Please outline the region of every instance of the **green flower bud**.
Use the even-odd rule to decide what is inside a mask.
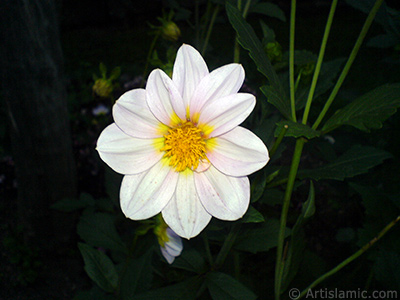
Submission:
[[[113,86],[112,82],[106,79],[101,78],[96,80],[92,88],[93,92],[97,95],[101,97],[106,98],[110,96],[113,90]]]
[[[266,50],[267,55],[271,62],[277,61],[281,61],[282,57],[282,48],[280,44],[276,41],[274,42],[269,42],[264,48],[265,52]]]
[[[162,36],[165,39],[171,41],[177,41],[181,35],[181,32],[179,28],[174,22],[170,21],[164,23],[161,30]]]
[[[315,63],[313,62],[309,63],[308,63],[302,66],[301,71],[302,75],[307,76],[312,74],[314,70],[315,66]]]

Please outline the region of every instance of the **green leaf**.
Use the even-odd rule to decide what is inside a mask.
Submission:
[[[302,179],[309,178],[316,180],[325,179],[343,180],[346,178],[355,176],[366,172],[370,169],[382,163],[384,160],[393,157],[390,153],[376,148],[356,145],[346,152],[335,161],[319,168],[313,169],[300,170],[298,173],[298,177]]]
[[[95,203],[95,201],[91,195],[84,193],[82,193],[79,199],[73,198],[65,198],[58,201],[51,206],[51,208],[60,211],[67,212],[71,212],[85,208],[89,206],[93,206]]]
[[[127,268],[125,273],[121,281],[121,291],[122,299],[127,300],[135,300],[137,292],[143,292],[149,290],[151,286],[151,282],[153,277],[151,265],[153,250],[149,249],[144,255],[139,258],[128,261],[126,268]]]
[[[269,88],[265,88],[263,92],[268,98],[271,97],[268,101],[279,109],[284,116],[288,118],[290,117],[290,103],[282,84],[278,76],[273,68],[269,59],[262,46],[262,44],[256,35],[253,29],[244,19],[240,11],[231,4],[227,3],[226,8],[229,20],[233,27],[236,31],[238,36],[238,40],[244,49],[248,50],[250,56],[256,64],[258,70],[269,80],[270,86]]]
[[[84,241],[93,246],[99,247],[103,247],[107,249],[120,251],[127,254],[127,250],[126,246],[122,241],[116,230],[114,222],[114,218],[112,215],[105,213],[88,213],[82,215],[79,222],[77,226],[77,231],[79,235]]]
[[[101,288],[107,292],[112,292],[116,289],[118,282],[118,275],[116,271],[115,267],[112,261],[102,252],[94,249],[88,245],[83,243],[78,243],[78,247],[84,260],[85,265],[84,268],[90,278]]]
[[[308,139],[311,139],[319,136],[320,132],[313,129],[306,125],[299,123],[287,120],[282,120],[284,121],[281,121],[276,124],[275,137],[278,137],[281,131],[286,124],[288,127],[287,131],[285,135],[286,136],[298,138],[300,137],[304,137]]]
[[[279,220],[275,219],[267,219],[264,223],[258,224],[244,231],[241,235],[237,237],[234,247],[235,249],[255,253],[269,250],[277,246],[277,242],[280,225]],[[287,229],[286,236],[288,236],[291,230]]]
[[[321,69],[316,88],[314,94],[313,99],[315,99],[322,95],[326,92],[333,87],[336,78],[345,60],[345,59],[341,58],[337,59],[323,63]],[[296,94],[296,110],[304,108],[309,92],[309,84],[307,84],[306,87],[299,88]]]
[[[121,68],[120,67],[116,67],[112,70],[109,80],[112,81],[118,79],[119,75],[120,77],[121,72]]]
[[[380,282],[386,287],[393,290],[400,290],[400,256],[397,252],[384,250],[380,250],[378,258],[373,268],[376,279]]]
[[[170,299],[179,300],[192,300],[196,299],[196,295],[199,288],[204,279],[200,276],[196,276],[188,279],[182,282],[169,286],[162,288],[157,289],[135,296],[135,300],[172,300]]]
[[[211,295],[212,299],[217,300],[244,300],[242,299],[250,300],[258,298],[255,294],[241,283],[227,274],[219,272],[211,272],[207,274],[206,284]]]
[[[176,259],[172,265],[172,267],[173,267],[186,270],[192,272],[201,274],[200,273],[204,272],[205,268],[205,261],[203,257],[197,250],[193,249],[185,249],[180,256]]]
[[[105,185],[107,194],[110,198],[112,200],[119,205],[119,194],[121,183],[123,176],[123,175],[117,173],[110,168],[106,166],[105,173]]]
[[[384,121],[396,112],[398,107],[400,107],[400,84],[389,84],[381,86],[365,94],[335,113],[325,124],[322,131],[330,131],[342,125],[350,125],[367,132],[371,129],[376,129],[381,128]]]
[[[276,5],[272,3],[266,2],[261,2],[263,3],[258,3],[254,6],[250,7],[249,12],[263,14],[267,16],[276,18],[284,22],[286,22],[286,18],[284,12]]]
[[[268,102],[275,106],[282,114],[285,118],[290,119],[290,103],[283,96],[282,98],[282,94],[277,93],[276,89],[272,86],[270,85],[265,85],[259,88],[266,97]]]
[[[255,175],[254,179],[252,179],[251,184],[251,201],[252,203],[255,202],[260,199],[264,192],[266,184],[266,175],[264,171],[265,170],[262,170]]]
[[[99,69],[103,79],[106,79],[107,68],[106,68],[105,64],[101,62],[99,65]]]
[[[257,223],[264,222],[265,220],[262,214],[258,211],[251,205],[250,205],[248,210],[244,216],[242,220],[243,223]]]

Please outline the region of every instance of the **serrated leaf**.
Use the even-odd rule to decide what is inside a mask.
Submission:
[[[346,178],[353,177],[357,175],[365,173],[370,169],[382,163],[386,159],[393,157],[390,153],[376,148],[358,145],[353,147],[333,162],[319,168],[313,169],[300,170],[298,173],[298,177],[302,179],[309,178],[316,180],[325,179],[343,180]]]
[[[122,299],[127,300],[135,300],[138,292],[146,291],[150,289],[153,276],[151,265],[151,261],[153,252],[152,248],[139,258],[133,259],[127,262],[126,271],[121,281],[121,291]]]
[[[234,247],[235,249],[255,253],[269,250],[277,246],[278,232],[279,234],[280,224],[279,220],[273,219],[267,219],[265,222],[259,225],[258,224],[253,227],[246,230],[241,234],[237,238]],[[286,236],[289,236],[290,231],[288,228],[286,231]]]
[[[273,86],[269,85],[265,85],[259,88],[266,97],[268,102],[275,106],[282,114],[285,118],[289,119],[290,111],[290,103],[287,101],[281,95],[283,94],[279,94]]]
[[[367,132],[371,129],[376,129],[381,128],[384,121],[396,112],[398,107],[400,107],[400,84],[388,84],[377,88],[363,95],[335,113],[325,124],[322,131],[330,131],[342,125],[350,125]]]
[[[257,223],[264,222],[265,220],[262,214],[251,205],[250,204],[249,208],[244,216],[242,220],[243,223]]]
[[[258,298],[255,294],[241,283],[227,274],[219,272],[211,272],[207,274],[206,284],[212,298],[212,299],[217,300],[244,300],[242,299],[250,300]]]
[[[93,246],[99,247],[103,247],[107,249],[120,251],[127,254],[127,249],[125,244],[122,241],[116,230],[113,216],[109,214],[105,213],[89,213],[82,215],[79,222],[77,226],[77,231],[79,235],[84,241]]]
[[[264,95],[266,91],[270,98],[268,101],[278,108],[286,118],[290,118],[290,103],[283,86],[278,76],[273,68],[269,59],[262,46],[262,44],[256,35],[253,29],[244,19],[238,9],[227,2],[226,7],[229,20],[233,27],[237,33],[239,42],[244,49],[248,50],[250,56],[256,64],[257,68],[269,81],[270,87],[265,89]]]
[[[118,275],[116,271],[115,267],[112,261],[102,252],[98,250],[94,249],[90,246],[86,244],[82,243],[78,243],[78,247],[84,260],[85,266],[84,268],[90,278],[102,289],[107,292],[112,292],[116,289],[118,282]]]
[[[286,18],[284,12],[275,4],[267,2],[261,2],[263,3],[258,3],[254,6],[250,7],[249,12],[258,13],[263,14],[267,16],[276,18],[284,22],[286,22]]]
[[[303,137],[310,139],[320,136],[320,132],[313,129],[306,125],[299,123],[287,120],[282,120],[284,121],[281,121],[276,124],[275,137],[278,137],[284,126],[287,125],[288,127],[285,136],[294,137],[296,138]]]
[[[162,288],[157,289],[135,296],[135,300],[172,300],[170,299],[179,300],[195,300],[197,292],[200,286],[204,279],[200,276],[196,276],[188,279],[179,283]]]

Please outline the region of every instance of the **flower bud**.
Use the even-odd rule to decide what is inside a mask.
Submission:
[[[276,41],[274,42],[269,42],[264,48],[265,52],[266,50],[267,55],[271,62],[276,61],[281,61],[282,57],[282,48],[280,44]]]
[[[111,82],[110,81],[106,79],[101,78],[96,80],[92,88],[93,92],[97,95],[101,97],[106,98],[110,96],[113,90],[113,86]]]
[[[165,23],[164,23],[161,30],[162,36],[165,39],[171,41],[177,41],[181,35],[181,32],[179,28],[174,22],[170,21]]]

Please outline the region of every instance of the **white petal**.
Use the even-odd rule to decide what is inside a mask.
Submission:
[[[102,160],[108,164],[115,171],[122,174],[137,174],[149,169],[162,158],[163,153],[156,148],[154,139],[143,139],[135,138],[126,134],[114,123],[104,129],[97,142],[97,150]]]
[[[182,240],[171,228],[167,228],[167,235],[169,239],[166,243],[165,241],[165,248],[169,254],[175,257],[180,255],[182,251],[183,247]]]
[[[193,118],[194,115],[200,111],[204,104],[213,99],[217,99],[233,94],[237,93],[242,85],[245,77],[244,68],[239,64],[229,64],[216,69],[202,79],[197,87],[191,100],[190,107],[190,116]]]
[[[248,208],[250,199],[250,185],[247,177],[233,177],[225,175],[212,166],[205,172],[195,174],[195,181],[196,187],[200,200],[207,211],[213,216],[219,219],[226,220],[236,220],[244,215]]]
[[[135,220],[140,220],[149,218],[159,213],[167,205],[175,191],[178,175],[175,171],[168,166],[164,161],[161,161],[147,171],[136,175],[129,175],[124,177],[121,186],[120,194],[121,208],[127,218]]]
[[[211,149],[208,149],[207,156],[213,166],[223,173],[232,176],[246,176],[264,167],[269,160],[268,150],[262,141],[252,132],[242,127],[236,127],[236,128],[222,135],[211,140]]]
[[[116,102],[113,108],[113,117],[117,125],[127,134],[139,138],[151,138],[162,137],[160,130],[162,127],[162,123],[154,117],[147,104],[146,99],[146,91],[143,89],[134,89],[123,94]]]
[[[194,48],[191,46],[184,44],[179,48],[174,65],[172,79],[177,87],[183,99],[186,109],[189,105],[190,101],[197,86],[202,78],[209,74],[209,72],[206,64],[200,53]]]
[[[146,89],[146,101],[151,111],[155,116],[159,120],[166,125],[170,126],[181,121],[178,119],[186,120],[186,110],[181,96],[177,88],[171,79],[171,78],[159,69],[156,69],[151,72],[148,78]]]
[[[162,254],[169,264],[172,264],[174,262],[175,258],[175,256],[170,255],[167,250],[167,249],[164,248],[160,246],[160,249]]]
[[[205,124],[204,134],[209,137],[212,137],[220,135],[229,131],[236,127],[245,120],[254,108],[256,102],[255,98],[252,94],[244,93],[237,93],[221,98],[211,100],[207,102],[200,113],[199,123],[199,127]]]
[[[162,213],[163,218],[167,224],[177,235],[189,239],[196,236],[204,229],[211,219],[211,215],[206,211],[200,202],[195,187],[194,179],[192,171],[179,172],[179,177],[177,187],[174,196],[163,210]]]

